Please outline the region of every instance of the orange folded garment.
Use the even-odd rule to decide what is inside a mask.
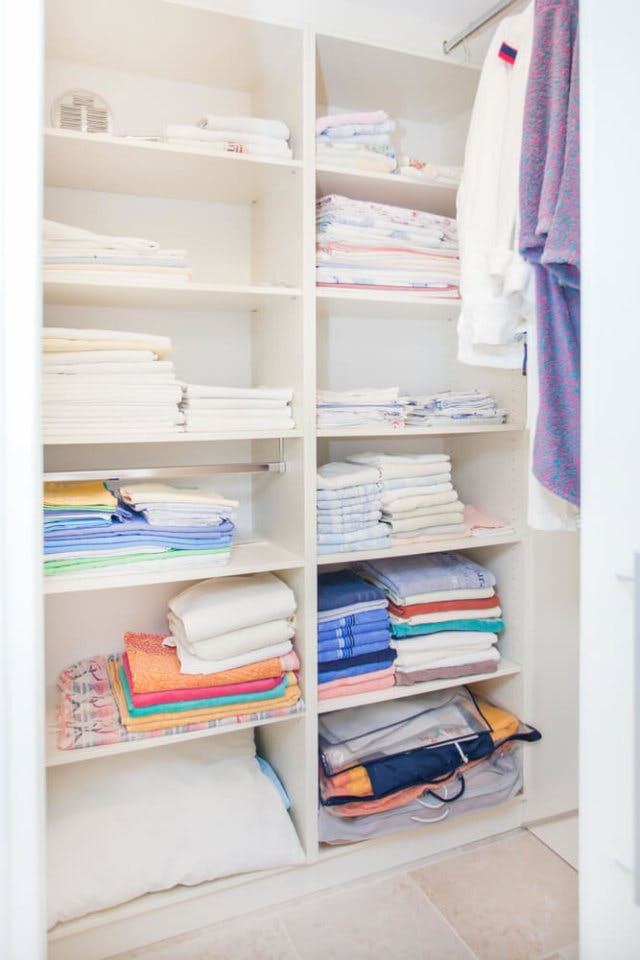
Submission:
[[[402,618],[407,618],[413,616],[438,612],[489,609],[500,605],[499,598],[495,592],[490,597],[474,599],[441,601],[415,604],[403,606],[398,606],[391,601],[388,608],[390,613]]]
[[[159,730],[167,730],[177,727],[184,727],[190,724],[199,724],[229,717],[240,717],[256,713],[266,713],[295,705],[300,698],[301,692],[294,673],[286,674],[290,684],[283,696],[269,700],[254,701],[214,708],[204,708],[191,711],[180,711],[132,718],[128,710],[120,674],[120,661],[110,661],[108,665],[109,678],[120,715],[121,722],[129,732],[139,732]]]
[[[362,798],[373,796],[373,790],[366,766],[359,765],[330,777],[323,778],[323,798],[328,798],[349,796]],[[477,704],[490,727],[490,734],[495,745],[500,743],[517,732],[519,725],[519,720],[513,715],[477,697]]]
[[[281,657],[275,657],[217,673],[197,675],[183,674],[180,670],[180,662],[175,648],[163,646],[163,641],[167,635],[126,632],[124,642],[130,668],[134,693],[153,693],[181,689],[191,689],[224,685],[282,676],[285,672],[298,670],[300,666],[298,658],[294,651]]]

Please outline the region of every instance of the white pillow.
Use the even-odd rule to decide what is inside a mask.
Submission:
[[[126,901],[149,892],[167,889],[179,884],[192,885],[233,874],[302,863],[304,855],[292,823],[274,784],[261,772],[255,754],[252,729],[209,738],[54,768],[48,774],[48,837],[47,866],[49,926]]]

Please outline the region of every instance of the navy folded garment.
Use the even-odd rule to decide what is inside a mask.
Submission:
[[[380,656],[380,659],[372,663],[364,663],[356,666],[352,666],[353,661],[347,660],[343,661],[343,666],[339,669],[333,669],[328,672],[319,672],[318,683],[321,684],[344,678],[366,674],[383,670],[391,666],[395,658],[395,651],[389,650],[390,652],[384,651],[374,656]]]
[[[336,660],[346,661],[347,660],[352,663],[354,657],[381,651],[385,651],[389,649],[388,640],[384,639],[352,649],[344,648],[340,650],[318,651],[318,664],[332,663]]]
[[[318,637],[333,636],[338,636],[351,631],[355,632],[381,628],[388,625],[388,613],[386,609],[378,609],[336,618],[332,620],[324,621],[318,624]]]
[[[382,590],[365,581],[349,570],[343,570],[321,574],[318,578],[318,611],[323,612],[334,609],[338,609],[356,604],[386,599],[385,594]]]
[[[318,642],[318,651],[326,652],[331,650],[348,649],[357,649],[363,646],[384,640],[388,646],[391,638],[388,629],[385,629],[368,632],[364,634],[351,637],[346,637],[330,638]]]
[[[383,650],[384,651],[358,655],[349,659],[349,668],[356,668],[362,666],[371,668],[370,664],[376,664],[384,660],[387,666],[395,660],[397,656],[396,651],[390,648]],[[344,661],[338,660],[332,661],[328,661],[318,666],[318,670],[319,674],[324,674],[335,669],[343,669],[345,665]]]

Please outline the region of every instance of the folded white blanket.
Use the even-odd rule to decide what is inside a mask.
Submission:
[[[449,523],[449,524],[419,529],[414,531],[397,532],[393,533],[392,542],[398,544],[417,543],[434,539],[452,539],[458,536],[468,536],[470,535],[464,523]]]
[[[243,423],[260,422],[264,420],[287,419],[291,412],[289,407],[285,405],[279,409],[245,408],[211,408],[201,407],[197,404],[183,403],[182,407],[189,417]]]
[[[449,503],[458,499],[458,495],[451,483],[444,483],[428,489],[428,493],[422,488],[410,488],[400,491],[388,491],[382,493],[383,511],[390,514],[397,514],[407,512],[442,503]],[[396,495],[402,492],[402,496]]]
[[[233,669],[274,657],[280,657],[290,653],[293,648],[291,641],[266,646],[258,650],[253,650],[234,656],[215,660],[203,659],[196,657],[184,646],[179,638],[174,637],[165,639],[164,644],[168,646],[175,645],[181,666],[179,671],[183,674],[196,675],[215,673]]]
[[[72,382],[99,382],[99,380],[118,382],[118,379],[126,378],[134,384],[140,377],[146,384],[148,378],[152,378],[154,382],[159,381],[176,382],[173,362],[169,361],[150,360],[145,362],[121,363],[112,362],[106,363],[99,362],[79,364],[59,363],[49,362],[43,366],[43,377],[50,377],[59,376],[72,378]],[[43,356],[54,359],[58,358],[59,354],[47,354]],[[51,378],[50,382],[62,382],[59,380],[55,381]]]
[[[444,513],[418,517],[406,518],[399,517],[395,518],[383,517],[383,521],[393,533],[399,533],[422,530],[433,527],[443,526],[449,524],[461,524],[463,521],[463,513],[461,508],[458,512],[452,513]]]
[[[381,404],[398,402],[399,396],[399,387],[381,388],[367,388],[363,387],[345,391],[317,390],[317,403],[325,403],[351,405],[364,403]]]
[[[221,131],[229,130],[246,133],[253,133],[272,138],[288,141],[290,137],[289,129],[284,121],[246,116],[230,116],[206,114],[199,122],[199,126],[208,130]]]
[[[43,331],[42,344],[44,352],[57,352],[109,350],[143,350],[152,352],[162,359],[172,351],[171,338],[127,331],[119,331],[95,329],[52,327],[45,327]]]
[[[398,519],[402,519],[406,520],[432,516],[436,514],[463,512],[463,504],[457,499],[450,502],[441,503],[423,507],[408,511],[400,511],[396,512],[385,510],[383,514],[384,518],[389,520]]]
[[[480,631],[443,631],[436,633],[392,640],[390,645],[405,655],[420,651],[426,651],[440,654],[470,648],[489,648],[498,641],[498,634]]]
[[[497,662],[501,659],[498,650],[494,647],[467,650],[440,656],[421,655],[417,654],[409,658],[397,658],[395,662],[396,670],[409,673],[423,669],[437,669],[474,663],[480,660]]]
[[[192,481],[190,486],[178,487],[159,482],[145,481],[126,483],[119,487],[119,493],[124,502],[130,504],[142,503],[177,504],[206,504],[236,509],[239,504],[238,500],[225,498],[213,490],[199,487],[196,481]]]
[[[195,643],[189,642],[182,629],[182,622],[169,610],[167,617],[170,631],[178,638],[187,650],[200,660],[219,661],[224,658],[237,656],[253,651],[261,651],[266,647],[281,644],[291,640],[295,634],[294,624],[289,620],[281,619],[237,630]]]
[[[97,234],[85,229],[45,219],[43,223],[43,241],[47,244],[72,244],[80,248],[86,247],[122,251],[135,252],[141,255],[157,251],[161,245],[156,242],[134,237],[121,237]]]
[[[43,353],[42,358],[42,364],[45,371],[52,366],[65,365],[73,368],[78,366],[83,368],[87,365],[96,364],[109,364],[113,363],[119,365],[123,363],[132,364],[163,363],[172,363],[168,361],[158,361],[156,354],[149,350],[106,350],[101,350],[77,352],[57,352],[53,354]]]
[[[208,580],[195,584],[169,600],[169,609],[182,623],[182,634],[193,644],[233,631],[278,619],[286,619],[294,614],[296,607],[295,595],[288,585],[270,572],[250,575]]]
[[[213,412],[231,410],[245,410],[249,411],[266,410],[277,413],[282,412],[289,413],[288,402],[284,400],[272,399],[213,398],[189,397],[183,401],[184,408],[195,411],[209,411]]]
[[[495,591],[493,587],[485,588],[455,589],[428,592],[402,597],[400,597],[389,590],[389,597],[398,606],[409,606],[419,604],[457,600],[486,599],[495,595]]]
[[[185,384],[183,388],[186,398],[220,399],[238,399],[277,400],[289,402],[293,399],[293,391],[289,388],[271,388],[267,387],[247,388],[190,384]]]
[[[236,129],[230,127],[212,130],[200,126],[171,124],[165,127],[165,139],[180,139],[190,141],[210,142],[239,140],[245,143],[277,148],[283,146],[287,147],[287,138],[281,137],[275,137],[259,133]]]
[[[369,453],[352,455],[347,458],[350,463],[371,465],[378,468],[382,480],[418,477],[441,474],[450,471],[450,456],[441,454],[427,455],[417,455],[413,457],[399,457]]]
[[[359,466],[344,462],[331,462],[318,468],[317,475],[317,488],[330,490],[356,486],[378,482],[379,472],[377,468],[372,466]]]

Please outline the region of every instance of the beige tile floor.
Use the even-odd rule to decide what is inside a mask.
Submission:
[[[118,956],[112,960],[475,960],[578,960],[577,875],[573,868],[527,831],[518,831],[497,839],[467,848],[410,871],[388,874],[284,904],[279,910],[223,923]]]

